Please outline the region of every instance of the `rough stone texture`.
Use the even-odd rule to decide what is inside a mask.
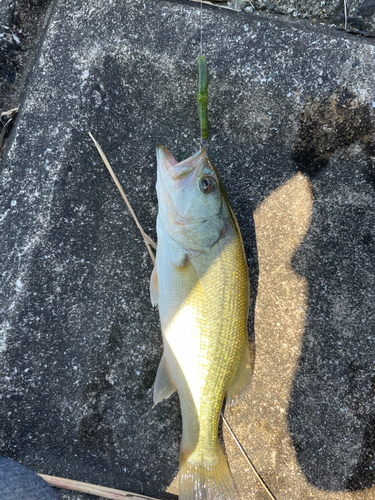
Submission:
[[[329,17],[335,14],[341,7],[341,0],[327,0],[323,1],[309,0],[252,0],[253,5],[257,8],[269,10],[273,10],[280,13],[293,15],[295,17],[309,17],[313,16],[324,17]],[[352,3],[359,0],[353,0],[347,3]]]
[[[375,1],[373,0],[365,0],[358,6],[357,11],[358,15],[366,16],[373,16],[375,13]]]
[[[0,0],[0,112],[7,111],[18,107],[27,78],[38,48],[38,43],[42,37],[46,17],[48,21],[48,8],[51,0]],[[6,116],[0,116],[0,133],[10,117]],[[8,136],[14,121],[10,121],[4,132],[5,138]],[[6,144],[5,140],[0,142],[0,160]]]
[[[295,18],[311,18],[315,17],[319,19],[333,19],[344,12],[344,0],[326,0],[322,1],[310,0],[251,0],[251,4],[258,10],[265,10],[270,12],[289,15]],[[370,7],[362,6],[362,0],[347,0],[347,12],[349,16],[355,14],[363,16],[371,16]],[[366,0],[371,2],[373,0]]]
[[[156,199],[155,145],[163,142],[180,160],[192,154],[199,144],[195,101],[196,57],[199,52],[199,5],[192,2],[160,0],[76,1],[56,0],[53,14],[2,164],[1,229],[0,354],[0,454],[15,459],[34,470],[165,498],[178,469],[178,452],[181,427],[177,396],[152,409],[152,386],[162,349],[158,313],[152,309],[147,291],[152,265],[136,228],[87,134],[90,130],[105,150],[146,232],[155,239]],[[242,231],[249,264],[252,292],[249,336],[256,335],[257,356],[253,387],[242,403],[227,412],[228,420],[277,499],[373,499],[375,479],[374,338],[374,166],[375,52],[373,40],[358,38],[318,25],[310,25],[203,6],[203,41],[211,76],[209,94],[210,137],[205,141],[211,159],[221,173]],[[224,444],[242,498],[267,498],[224,430]],[[60,499],[82,499],[90,496],[59,491]]]
[[[256,15],[260,10],[263,14],[278,15],[284,15],[289,16],[294,19],[308,19],[314,22],[332,23],[337,26],[344,26],[345,22],[344,9],[344,0],[327,0],[323,1],[309,0],[246,0],[250,7],[245,11],[252,13],[254,7]],[[347,0],[347,28],[359,29],[368,32],[375,29],[375,2],[372,0]],[[233,5],[233,3],[228,4]]]
[[[0,0],[0,110],[13,108],[18,104],[25,81],[27,75],[27,71],[36,51],[38,40],[42,33],[43,24],[48,5],[50,4],[50,0]]]

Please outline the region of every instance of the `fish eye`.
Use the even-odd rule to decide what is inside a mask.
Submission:
[[[201,179],[199,183],[199,187],[201,191],[205,194],[209,194],[216,190],[217,186],[217,184],[216,180],[212,177],[206,176]]]

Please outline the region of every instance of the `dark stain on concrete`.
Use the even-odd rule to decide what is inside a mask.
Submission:
[[[122,342],[120,326],[112,325],[109,331],[104,351],[98,358],[98,369],[92,381],[86,385],[82,392],[83,414],[79,424],[78,435],[80,440],[85,447],[91,451],[98,450],[102,453],[109,453],[114,447],[113,432],[106,415],[110,407],[110,394],[113,390],[114,386],[109,380],[111,369],[118,358],[121,351]]]
[[[335,92],[318,101],[308,103],[302,113],[299,126],[299,138],[292,153],[292,159],[297,165],[299,170],[310,178],[314,178],[321,170],[328,166],[331,157],[339,148],[347,147],[359,141],[363,147],[367,157],[368,176],[375,187],[375,171],[374,160],[375,154],[374,127],[368,107],[358,99],[354,93],[346,88],[340,88]]]
[[[83,401],[86,407],[85,413],[82,418],[79,425],[78,435],[82,443],[87,449],[92,450],[97,448],[103,453],[108,453],[113,447],[113,441],[112,430],[105,421],[105,407],[104,402],[108,393],[113,390],[113,386],[109,382],[105,380],[105,372],[97,379],[86,386],[83,395]]]

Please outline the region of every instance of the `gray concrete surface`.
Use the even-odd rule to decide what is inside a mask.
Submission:
[[[0,0],[0,159],[2,158],[6,143],[7,137],[14,123],[10,115],[2,115],[1,113],[17,108],[22,98],[22,93],[25,89],[27,80],[48,22],[50,0],[7,0]]]
[[[12,109],[18,106],[37,52],[43,39],[45,29],[49,21],[49,9],[53,0],[0,0],[0,111]],[[213,0],[213,4],[225,8],[229,5],[233,8],[257,15],[276,17],[284,16],[296,20],[302,19],[309,22],[317,22],[339,27],[343,27],[345,23],[343,0],[327,0],[318,2],[314,0],[277,0],[273,2],[268,0],[238,0],[230,2],[223,0]],[[362,30],[365,34],[375,31],[375,0],[347,0],[347,29],[352,30]],[[0,149],[0,159],[5,148],[6,140],[13,124],[12,120],[4,131],[5,136]],[[7,121],[7,116],[0,118],[0,134],[3,126]],[[354,36],[359,35],[355,31],[351,31]]]
[[[1,111],[13,108],[17,106],[21,98],[21,94],[25,84],[29,70],[39,46],[39,41],[43,34],[44,23],[48,10],[50,0],[35,0],[31,2],[27,0],[0,0],[0,107]]]
[[[314,0],[243,0],[250,7],[246,11],[250,11],[255,13],[262,12],[262,14],[279,15],[287,16],[293,19],[302,19],[309,20],[313,22],[321,22],[338,26],[345,26],[345,20],[344,0],[322,0],[318,1]],[[352,28],[361,30],[370,31],[375,29],[375,0],[347,0],[346,3],[347,28]]]
[[[146,232],[155,238],[156,202],[156,145],[163,142],[180,160],[192,154],[199,145],[195,97],[197,56],[199,52],[199,5],[186,1],[55,1],[48,29],[26,89],[25,96],[2,163],[1,182],[0,395],[0,454],[17,460],[33,470],[165,498],[175,494],[181,424],[177,396],[152,409],[152,386],[162,350],[158,312],[151,307],[148,292],[151,262],[135,226],[87,134],[91,131],[107,154]],[[374,145],[375,75],[374,41],[345,34],[324,26],[203,7],[204,50],[210,69],[209,108],[210,136],[205,142],[211,159],[221,173],[240,224],[247,253],[252,291],[249,337],[256,336],[257,356],[253,387],[245,399],[227,413],[228,420],[277,499],[369,499],[374,497],[374,300]],[[223,438],[229,462],[242,498],[267,498],[224,430]],[[60,499],[86,499],[90,496],[59,491]]]

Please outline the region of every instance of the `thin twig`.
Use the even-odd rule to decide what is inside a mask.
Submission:
[[[0,134],[0,150],[3,142],[3,140],[5,135],[6,129],[8,125],[13,119],[14,118],[10,118],[4,125],[2,130]]]
[[[232,430],[223,413],[221,413],[222,418],[224,423],[238,447],[246,460],[248,464],[251,468],[253,472],[264,488],[272,500],[276,500],[275,496],[272,493],[265,482],[259,474],[250,459],[247,455],[244,449],[238,440],[236,436]]]
[[[83,482],[42,474],[37,474],[43,479],[52,486],[55,487],[62,488],[74,491],[82,492],[112,500],[158,500],[153,497],[151,497],[126,491],[110,488]]]
[[[18,112],[19,108],[17,107],[18,108],[14,108],[10,110],[1,112],[0,114],[1,118],[2,116],[6,116],[12,114],[10,115],[14,115]]]
[[[151,245],[156,251],[156,245],[152,239],[144,232],[124,192],[121,185],[109,163],[109,162],[101,147],[89,131],[89,135],[93,141],[98,151],[110,174],[122,196],[137,226],[140,231],[150,255],[153,262],[155,265],[155,257],[150,247]]]
[[[210,1],[202,0],[202,3],[213,7],[216,7],[228,10],[233,10],[233,9],[227,6],[218,4],[211,3]],[[201,3],[201,0],[189,0],[196,3]]]

